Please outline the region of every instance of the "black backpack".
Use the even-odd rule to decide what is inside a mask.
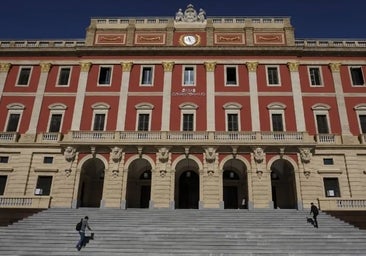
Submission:
[[[82,220],[81,218],[80,222],[77,223],[75,229],[77,230],[75,231],[80,231],[82,226]]]

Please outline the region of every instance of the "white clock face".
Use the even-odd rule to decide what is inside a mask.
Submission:
[[[188,45],[192,45],[196,44],[197,40],[197,38],[195,36],[191,35],[187,35],[183,37],[183,40],[184,44]]]

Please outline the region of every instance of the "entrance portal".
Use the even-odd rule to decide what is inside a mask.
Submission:
[[[225,163],[224,168],[223,177],[223,200],[225,209],[230,209],[247,208],[248,196],[247,198],[248,192],[247,183],[246,168],[245,164],[239,160],[235,159],[231,159]]]
[[[295,180],[294,169],[292,165],[289,161],[283,159],[279,159],[274,162],[271,167],[271,172],[272,194],[272,199],[275,210],[276,208],[285,209],[296,209],[297,207],[296,189]]]
[[[191,159],[186,159],[182,160],[178,163],[176,167],[175,178],[175,207],[181,209],[199,209],[200,191],[200,185],[199,176],[198,172],[199,168],[196,162]]]
[[[127,203],[127,208],[149,208],[151,195],[151,178],[152,174],[151,171],[152,167],[148,161],[144,159],[138,159],[133,161],[130,165],[128,170],[127,187],[126,199]]]
[[[99,158],[93,158],[86,161],[83,165],[81,170],[79,187],[78,200],[78,207],[95,207],[99,209],[102,198],[104,181],[105,169],[105,165]]]

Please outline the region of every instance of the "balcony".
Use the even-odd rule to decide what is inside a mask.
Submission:
[[[17,142],[19,137],[18,133],[16,132],[0,132],[0,143],[5,143],[9,142],[10,143]]]

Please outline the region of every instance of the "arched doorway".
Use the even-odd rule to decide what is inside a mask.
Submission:
[[[288,161],[284,159],[279,159],[274,162],[271,167],[271,177],[272,195],[272,199],[274,208],[287,209],[296,209],[297,207],[296,187],[295,178],[294,168],[292,164]]]
[[[135,159],[130,165],[128,171],[127,185],[127,189],[126,198],[127,208],[149,208],[151,196],[151,181],[152,175],[151,170],[152,168],[149,162],[145,159]]]
[[[104,162],[97,158],[91,158],[85,162],[82,166],[81,170],[79,187],[78,200],[78,207],[93,207],[100,208],[103,193],[103,189],[105,172],[105,167]]]
[[[248,202],[248,189],[247,182],[246,167],[244,163],[239,160],[235,159],[231,159],[225,163],[222,177],[223,181],[223,195],[224,209],[230,209],[247,208]]]
[[[200,191],[198,166],[197,163],[190,159],[186,159],[179,162],[176,167],[175,188],[175,196],[176,208],[181,209],[199,209],[199,195]]]

